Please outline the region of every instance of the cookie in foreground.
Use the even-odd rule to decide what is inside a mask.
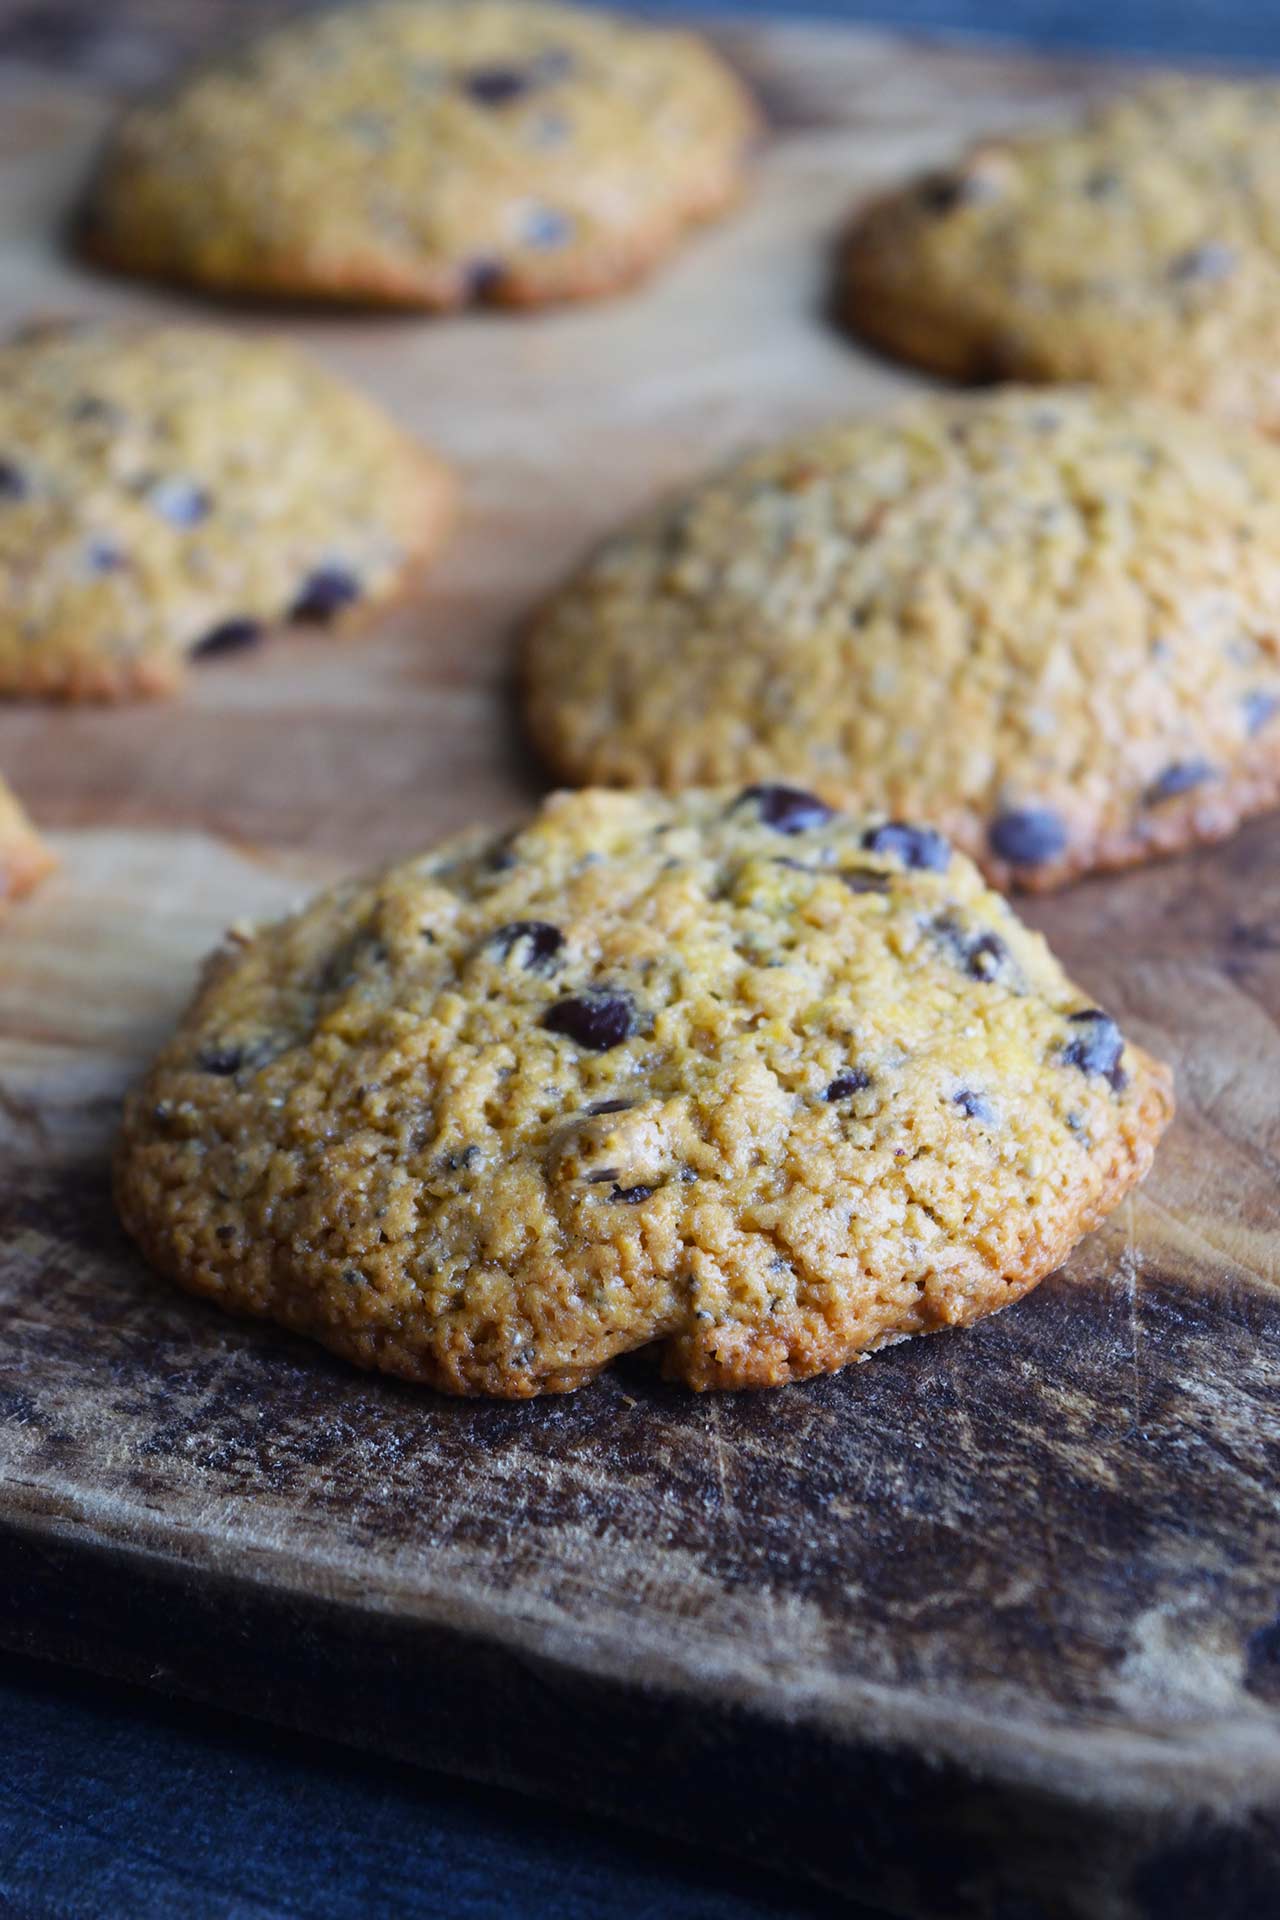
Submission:
[[[559,777],[573,781],[672,787],[785,777],[834,799],[936,824],[999,885],[1044,888],[1221,837],[1280,798],[1280,449],[1181,410],[1087,390],[1006,389],[995,395],[919,401],[896,416],[841,424],[736,461],[605,542],[535,619],[523,665],[525,712],[534,740]]]
[[[896,1339],[971,1322],[1024,1295],[1144,1176],[1173,1108],[1170,1076],[1068,979],[1045,945],[932,829],[836,812],[796,788],[766,785],[673,797],[593,791],[555,796],[518,832],[469,836],[328,893],[288,920],[228,939],[176,1034],[127,1103],[115,1174],[120,1215],[153,1267],[193,1292],[310,1335],[352,1360],[456,1393],[523,1397],[577,1387],[624,1352],[656,1343],[667,1375],[696,1388],[765,1387],[829,1371]]]
[[[0,913],[12,901],[31,891],[56,864],[54,857],[32,824],[20,802],[4,781],[0,778]]]
[[[892,354],[953,378],[1096,382],[1116,389],[1149,393],[1272,433],[1280,433],[1280,150],[1280,87],[1275,84],[1181,78],[1101,103],[1083,122],[978,143],[961,160],[886,192],[857,216],[843,245],[841,303],[851,329]]]
[[[402,434],[378,407],[287,345],[181,326],[129,333],[71,323],[32,327],[0,348],[0,694],[109,699],[172,691],[190,658],[242,650],[279,621],[344,622],[395,595],[440,540],[451,515],[453,485],[441,464]]]
[[[92,256],[116,268],[226,291],[449,310],[479,301],[524,305],[610,293],[649,269],[696,223],[721,212],[739,195],[758,116],[744,86],[695,35],[537,0],[381,0],[290,22],[184,81],[169,98],[130,109],[110,139],[82,221],[82,244]]]

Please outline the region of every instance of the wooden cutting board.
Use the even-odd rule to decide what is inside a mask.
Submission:
[[[841,1376],[766,1395],[694,1399],[632,1362],[572,1398],[515,1406],[453,1403],[356,1373],[282,1334],[231,1322],[153,1282],[113,1225],[105,1168],[119,1097],[187,997],[197,959],[232,916],[273,912],[331,874],[524,807],[538,789],[506,701],[511,632],[519,613],[617,517],[743,440],[891,400],[914,382],[851,348],[825,321],[830,241],[852,197],[989,124],[1021,122],[1078,98],[1099,76],[987,54],[946,54],[867,34],[782,26],[724,37],[761,86],[778,127],[753,202],[634,298],[539,318],[456,320],[228,312],[228,324],[278,328],[377,393],[459,465],[468,501],[460,536],[422,594],[364,640],[293,636],[200,670],[182,701],[104,712],[14,707],[0,715],[0,764],[55,835],[63,870],[0,936],[0,1640],[692,1835],[910,1914],[1018,1920],[1257,1920],[1280,1911],[1280,818],[1254,825],[1228,847],[1079,889],[1032,912],[1082,982],[1177,1069],[1182,1113],[1144,1190],[1029,1300],[975,1330],[905,1345]],[[105,89],[10,61],[0,68],[0,319],[48,309],[195,317],[196,304],[81,274],[52,239],[104,114]],[[134,68],[164,64],[164,10],[140,5]]]

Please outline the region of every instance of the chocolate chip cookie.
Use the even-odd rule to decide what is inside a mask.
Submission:
[[[1002,886],[1054,887],[1091,869],[1121,866],[1224,834],[1280,797],[1280,450],[1258,437],[1153,403],[1082,391],[1031,390],[919,404],[897,417],[839,426],[745,458],[608,541],[536,619],[524,660],[527,713],[534,737],[559,773],[573,780],[663,786],[783,777],[837,799],[935,823]]]
[[[31,823],[19,801],[4,781],[0,778],[0,913],[6,904],[30,891],[55,864],[53,856]]]
[[[185,81],[169,99],[130,110],[108,145],[83,221],[83,244],[94,257],[116,267],[220,290],[446,309],[481,301],[522,305],[608,293],[650,268],[691,225],[720,212],[739,194],[757,114],[740,82],[696,36],[535,0],[384,1],[294,21]]]
[[[0,348],[0,694],[106,699],[171,691],[189,659],[246,649],[269,625],[291,619],[324,625],[347,621],[399,591],[413,565],[434,549],[449,516],[453,488],[442,465],[407,439],[379,409],[288,346],[207,330],[168,328],[133,334],[62,325],[32,329]]]
[[[450,1391],[521,1397],[576,1387],[623,1352],[656,1343],[667,1374],[696,1388],[766,1386],[821,1373],[904,1336],[967,1323],[1025,1294],[1145,1174],[1172,1107],[1169,1075],[1066,977],[1045,944],[930,826],[832,810],[815,795],[775,783],[673,797],[593,791],[553,796],[524,828],[497,838],[474,834],[327,894],[285,922],[230,935],[173,1039],[128,1101],[115,1172],[120,1213],[153,1266],[191,1291],[311,1335],[348,1358]]]
[[[955,165],[934,171],[878,199],[855,222],[844,252],[843,306],[853,328],[888,351],[946,375],[1096,382],[1120,390],[1149,393],[1277,434],[1280,426],[1280,86],[1186,79],[1163,83],[1103,104],[1082,124],[980,143]]]

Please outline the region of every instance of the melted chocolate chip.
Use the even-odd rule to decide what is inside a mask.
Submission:
[[[212,501],[206,490],[187,480],[170,478],[155,482],[147,491],[147,501],[158,514],[175,526],[187,527],[197,525],[208,516]]]
[[[496,949],[500,958],[506,960],[518,948],[520,964],[529,971],[550,971],[557,955],[565,944],[565,937],[559,928],[549,923],[537,921],[516,921],[502,926],[487,937],[486,944]]]
[[[586,1113],[591,1116],[604,1115],[630,1110],[634,1103],[625,1099],[608,1099],[593,1103],[585,1109]]]
[[[621,1044],[634,1032],[635,1016],[633,1004],[629,996],[604,988],[590,988],[554,1003],[544,1016],[542,1024],[551,1031],[566,1036],[581,1046],[597,1051],[606,1051]]]
[[[1170,764],[1145,791],[1144,800],[1147,805],[1157,804],[1185,793],[1216,777],[1216,771],[1210,763],[1202,759],[1193,759]]]
[[[28,494],[28,486],[25,476],[20,468],[10,460],[0,458],[0,501],[11,502],[22,500]]]
[[[249,648],[257,644],[263,635],[260,623],[246,617],[238,617],[222,622],[202,638],[192,650],[192,657],[204,658]]]
[[[969,1118],[975,1119],[984,1124],[994,1124],[996,1119],[995,1111],[982,1094],[970,1089],[962,1089],[953,1095],[954,1104]]]
[[[847,1070],[839,1075],[828,1085],[823,1096],[824,1101],[831,1103],[842,1101],[871,1086],[871,1075],[862,1069],[855,1068]]]
[[[869,853],[893,855],[909,869],[945,871],[950,864],[951,850],[945,838],[934,829],[898,821],[890,821],[869,830],[863,837],[862,845]]]
[[[1280,710],[1280,693],[1259,689],[1250,692],[1244,698],[1242,704],[1245,729],[1249,737],[1255,736]]]
[[[834,810],[815,795],[783,784],[756,784],[744,790],[735,805],[752,803],[757,807],[761,821],[781,833],[795,834],[821,826],[833,817]]]
[[[488,107],[503,106],[523,96],[535,83],[535,77],[531,71],[514,67],[496,65],[472,69],[463,77],[463,87],[469,98],[477,104]]]
[[[230,1044],[226,1045],[214,1045],[203,1049],[196,1055],[196,1065],[200,1070],[213,1075],[226,1077],[235,1074],[246,1062],[246,1050],[241,1046]]]
[[[968,931],[949,915],[942,915],[932,922],[932,929],[971,977],[983,981],[994,980],[1010,962],[1009,951],[1004,941],[992,931],[976,933]]]
[[[308,577],[290,611],[290,619],[323,624],[331,620],[343,609],[359,598],[361,589],[358,580],[347,570],[335,566],[318,569]]]
[[[1115,1091],[1121,1091],[1128,1080],[1120,1064],[1125,1041],[1114,1020],[1099,1008],[1080,1010],[1068,1016],[1068,1023],[1081,1029],[1080,1033],[1063,1046],[1060,1057],[1064,1063],[1086,1073],[1101,1075],[1109,1081]]]
[[[1170,263],[1169,275],[1177,283],[1210,283],[1225,279],[1235,270],[1236,254],[1232,248],[1220,242],[1210,241],[1181,253]]]
[[[654,1190],[648,1185],[638,1184],[630,1187],[614,1186],[609,1196],[610,1201],[634,1205],[639,1204],[650,1198]]]
[[[1061,855],[1067,847],[1066,825],[1058,814],[1048,809],[1033,808],[1007,812],[997,817],[988,828],[988,840],[993,852],[1013,866],[1031,866],[1043,864]]]

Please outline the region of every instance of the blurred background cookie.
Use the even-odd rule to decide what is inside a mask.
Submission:
[[[1015,390],[968,400],[924,400],[896,417],[845,424],[742,459],[606,542],[536,619],[524,657],[526,709],[533,736],[557,772],[573,780],[631,784],[794,778],[830,796],[937,823],[999,883],[1044,887],[1224,834],[1280,794],[1280,452],[1265,441],[1165,407],[1090,392]]]
[[[875,201],[857,220],[844,247],[842,305],[851,326],[865,338],[932,371],[967,379],[1081,380],[1153,394],[1276,434],[1280,425],[1280,85],[1179,79],[1110,101],[1082,122],[1016,138],[983,140],[952,167],[924,175]]]
[[[441,463],[402,434],[380,409],[289,346],[202,329],[170,328],[136,333],[57,326],[35,328],[0,349],[0,694],[111,698],[172,690],[188,659],[248,647],[272,622],[342,622],[400,590],[413,563],[435,548],[449,517],[453,487]]]
[[[697,36],[533,0],[385,0],[296,22],[193,74],[168,98],[127,112],[108,145],[83,223],[83,244],[95,258],[119,268],[224,290],[451,309],[479,300],[527,304],[608,293],[651,267],[690,225],[719,212],[737,196],[757,115],[742,84]]]

